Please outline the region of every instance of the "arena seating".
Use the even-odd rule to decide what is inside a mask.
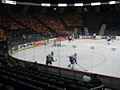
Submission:
[[[61,15],[61,16],[63,20],[67,25],[69,27],[79,27],[83,25],[83,21],[81,17],[81,15],[77,14],[69,14],[65,15]]]
[[[74,79],[66,77],[53,74],[50,73],[45,71],[41,71],[34,67],[34,63],[32,67],[29,62],[26,62],[26,66],[24,67],[21,66],[19,62],[20,61],[15,61],[11,59],[11,61],[6,62],[0,66],[0,86],[1,84],[0,88],[4,88],[5,90],[10,90],[10,89],[6,89],[7,88],[11,88],[11,89],[12,90],[19,90],[23,89],[36,90],[45,90],[43,89],[48,90],[93,90],[90,88],[94,88],[94,85],[90,83],[81,82],[83,81],[79,79]],[[102,89],[94,89],[97,90],[104,90]]]
[[[120,30],[119,32],[120,27],[119,23],[108,23],[105,31],[104,35],[110,35],[119,36],[120,34]]]
[[[38,33],[42,32],[40,33],[51,35],[51,34],[47,29],[46,27],[45,27],[39,22],[33,18],[29,15],[22,15],[24,14],[18,15],[17,14],[15,15],[14,13],[13,18],[14,18],[18,21],[20,22],[31,29],[37,31]]]
[[[119,23],[120,19],[120,16],[119,18],[120,12],[113,12],[109,11],[107,12],[98,12],[90,13],[86,13],[84,17],[85,18],[84,21],[84,26],[88,27],[88,30],[90,34],[97,33],[97,35],[100,31],[101,25],[103,24],[107,24],[107,27],[106,27],[104,35],[119,35],[120,33],[118,33],[119,31],[120,26],[119,25],[120,21]]]
[[[83,17],[85,18],[84,23],[87,28],[88,26],[88,30],[90,34],[97,33],[100,31],[100,28],[103,22],[104,16],[104,14],[100,13],[85,13],[87,14]]]
[[[4,31],[1,27],[0,29],[0,41],[6,41],[6,36]]]
[[[1,14],[1,18],[2,16],[1,20],[2,22],[0,23],[4,26],[8,27],[10,29],[15,30],[20,29],[24,29],[26,28],[22,26],[14,21],[8,17],[4,15]]]
[[[70,27],[78,27],[82,26],[83,21],[79,15],[64,15],[60,16],[63,17],[61,21],[61,18],[56,14],[48,14],[50,15],[44,14],[33,15],[23,14],[9,13],[9,14],[5,16],[1,14],[2,16],[2,25],[5,26],[10,29],[16,30],[20,30],[25,29],[23,30],[27,29],[24,27],[26,27],[39,33],[42,35],[44,35],[42,34],[46,35],[50,36],[54,34],[48,29],[51,29],[59,34],[66,35],[67,35],[66,30],[67,30],[64,24],[65,22],[67,26]],[[38,17],[38,20],[34,18],[34,15],[37,19]],[[43,24],[41,23],[42,21],[43,23]]]
[[[58,31],[56,32],[63,33],[63,32],[66,33],[64,32],[65,28],[64,25],[62,23],[59,18],[55,13],[55,15],[51,14],[47,15],[47,14],[43,15],[37,15],[37,17],[49,27],[53,30]]]

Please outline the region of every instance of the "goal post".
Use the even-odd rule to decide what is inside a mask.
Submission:
[[[63,41],[67,40],[66,36],[61,36],[57,37],[57,38],[53,40],[53,44],[51,45],[56,46],[62,46],[62,41]]]
[[[53,41],[53,45],[51,46],[61,46],[61,41],[56,39],[56,40]]]

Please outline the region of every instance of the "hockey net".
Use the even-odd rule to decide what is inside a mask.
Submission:
[[[53,41],[53,45],[51,46],[56,46],[54,47],[59,46],[61,45],[61,41],[60,41],[56,39],[56,40]]]
[[[56,38],[53,42],[53,46],[61,46],[63,44],[60,42],[67,40],[65,35],[65,38],[64,36],[60,36]]]

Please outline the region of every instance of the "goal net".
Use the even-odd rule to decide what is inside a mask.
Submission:
[[[60,41],[56,39],[55,41],[54,39],[52,46],[56,46],[54,47],[58,46],[61,46],[61,41]]]

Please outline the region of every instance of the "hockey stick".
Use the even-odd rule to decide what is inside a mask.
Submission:
[[[77,64],[79,67],[86,71],[89,71],[87,70],[81,66],[82,65]]]

